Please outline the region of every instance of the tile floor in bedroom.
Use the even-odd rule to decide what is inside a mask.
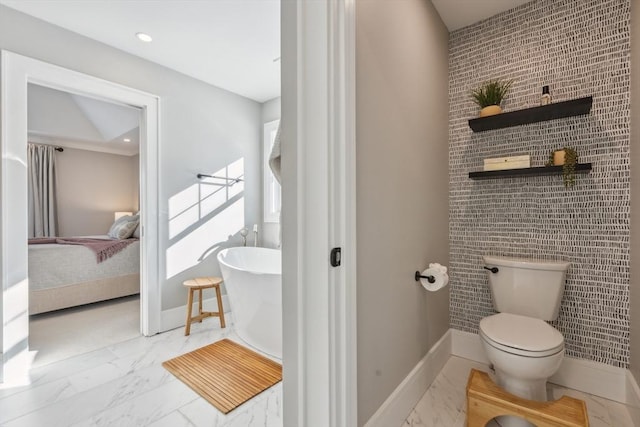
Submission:
[[[140,295],[135,295],[57,311],[30,316],[29,322],[30,344],[30,349],[33,353],[33,366],[41,366],[82,354],[137,337],[141,336],[140,329]]]
[[[185,337],[181,328],[151,337],[139,337],[98,349],[68,359],[33,368],[31,375],[31,384],[18,386],[0,384],[0,425],[10,427],[71,426],[240,427],[282,427],[282,384],[280,383],[225,416],[160,366],[163,361],[226,337],[240,342],[231,327],[220,329],[216,319],[207,319],[201,324],[193,324],[191,336]],[[471,367],[488,371],[488,366],[457,357],[451,357],[439,375],[403,424],[403,427],[463,427],[465,423],[465,386]],[[592,427],[633,427],[632,422],[624,405],[597,397],[551,385],[550,390],[553,397],[558,399],[563,393],[586,400]],[[232,317],[228,315],[228,324],[232,325]]]

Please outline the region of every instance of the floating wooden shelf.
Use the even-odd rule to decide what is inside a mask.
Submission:
[[[474,132],[480,132],[489,130],[498,129],[533,123],[568,117],[588,114],[592,108],[593,96],[573,100],[555,103],[543,106],[534,107],[481,118],[469,119],[469,125]]]
[[[555,175],[563,173],[563,166],[545,166],[543,167],[537,167],[516,169],[488,171],[469,172],[469,178],[477,180],[486,179],[536,175]],[[592,168],[592,163],[582,163],[576,165],[576,173],[589,173]]]

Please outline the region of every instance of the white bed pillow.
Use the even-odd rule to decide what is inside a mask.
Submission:
[[[139,215],[131,215],[129,216],[124,216],[115,221],[111,227],[108,233],[108,237],[115,239],[126,239],[131,237],[139,223]]]
[[[140,238],[140,234],[141,232],[140,228],[141,226],[140,222],[139,222],[134,231],[132,237],[136,238]],[[134,214],[139,217],[140,215],[140,211]]]

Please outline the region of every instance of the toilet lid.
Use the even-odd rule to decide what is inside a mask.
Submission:
[[[530,355],[534,357],[541,357],[557,353],[564,347],[564,339],[562,334],[543,320],[507,313],[499,313],[480,320],[480,331],[483,336],[494,343],[488,343],[508,352]]]

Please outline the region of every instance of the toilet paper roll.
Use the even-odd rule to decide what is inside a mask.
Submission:
[[[431,292],[436,291],[444,287],[448,284],[449,278],[447,272],[447,268],[438,263],[431,263],[427,269],[422,272],[422,276],[434,276],[435,282],[430,284],[427,279],[421,278],[420,281],[422,285],[426,290]]]

